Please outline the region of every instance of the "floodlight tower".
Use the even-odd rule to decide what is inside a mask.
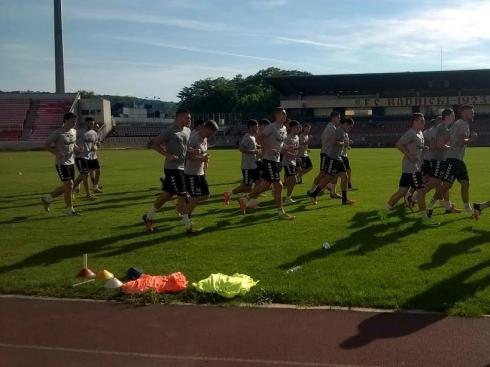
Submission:
[[[64,64],[63,51],[62,18],[62,0],[54,0],[54,30],[55,52],[55,71],[56,89],[56,93],[65,93],[64,78]]]

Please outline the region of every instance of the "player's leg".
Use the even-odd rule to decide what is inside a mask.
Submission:
[[[100,178],[101,173],[100,166],[98,159],[94,159],[89,161],[89,166],[91,174],[91,178],[93,186],[94,192],[99,193],[103,192],[99,186]]]
[[[313,167],[311,160],[309,156],[307,156],[301,158],[302,164],[301,171],[298,173],[300,176],[301,177],[312,171]]]
[[[231,202],[232,195],[236,195],[250,193],[252,190],[252,186],[255,181],[259,178],[257,176],[258,170],[246,169],[242,169],[242,181],[239,186],[235,187],[233,190],[224,192],[224,201],[227,206]]]
[[[295,203],[295,201],[291,197],[293,191],[296,184],[296,167],[292,165],[289,166],[285,167],[284,166],[285,171],[284,178],[284,185],[286,188],[286,192],[285,203]]]
[[[152,206],[143,216],[143,221],[145,224],[148,232],[150,233],[154,231],[153,223],[156,213],[163,207],[165,203],[169,201],[173,196],[178,194],[178,189],[175,178],[177,170],[165,170],[165,177],[162,183],[162,192],[157,198],[154,202]],[[183,213],[179,210],[178,208],[179,213]]]
[[[347,195],[348,189],[348,185],[349,179],[346,171],[342,171],[344,172],[339,172],[339,176],[341,180],[342,201],[342,205],[350,205],[354,204],[354,200],[352,200],[348,199]]]

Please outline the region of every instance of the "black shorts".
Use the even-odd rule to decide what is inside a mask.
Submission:
[[[84,158],[75,158],[75,164],[80,174],[87,174],[89,170],[88,164],[88,160]]]
[[[308,169],[313,167],[312,162],[309,156],[303,156],[305,157],[301,157],[301,167],[304,169]]]
[[[258,181],[260,177],[259,170],[257,169],[242,169],[242,171],[243,183],[248,186],[251,186],[254,182]]]
[[[162,182],[162,191],[168,192],[172,195],[187,196],[186,183],[184,172],[183,170],[173,169],[164,169],[165,178]]]
[[[297,172],[296,170],[296,166],[294,165],[287,165],[289,166],[284,166],[285,174],[286,177],[296,176]]]
[[[100,165],[98,159],[89,159],[91,160],[87,160],[88,164],[89,171],[90,170],[95,170],[100,169]]]
[[[433,170],[432,161],[428,160],[423,160],[421,171],[423,176],[430,175],[434,174],[433,173]]]
[[[262,160],[258,160],[256,161],[257,169],[260,172],[264,171],[264,167],[263,169],[264,166]]]
[[[208,196],[210,194],[208,185],[207,180],[205,175],[185,175],[186,187],[189,194],[192,197]]]
[[[320,153],[320,171],[327,171],[327,165],[326,165],[328,158],[326,154],[322,153]]]
[[[469,176],[465,162],[461,160],[452,158],[448,158],[446,161],[447,165],[446,177],[448,182],[453,183],[456,179],[461,182],[462,181],[469,181]]]
[[[350,170],[351,169],[350,164],[349,158],[346,156],[342,156],[342,160],[344,164],[344,166],[346,170]]]
[[[280,181],[280,170],[281,166],[279,162],[272,161],[268,160],[262,160],[263,168],[262,178],[267,181],[272,182],[276,182]]]
[[[446,161],[434,160],[431,161],[431,166],[432,170],[431,175],[432,177],[437,179],[440,180],[448,181],[449,183],[447,176],[447,172],[448,166]]]
[[[346,168],[343,161],[341,160],[334,159],[332,158],[327,156],[325,164],[325,168],[323,171],[327,173],[327,175],[334,176],[340,173],[345,172],[346,172]]]
[[[72,165],[57,165],[55,166],[58,174],[62,182],[68,182],[66,181],[74,180],[75,176],[75,167],[72,163]]]
[[[424,187],[423,180],[422,172],[418,171],[419,172],[411,173],[402,173],[399,184],[399,187],[405,188],[409,188],[420,189]]]

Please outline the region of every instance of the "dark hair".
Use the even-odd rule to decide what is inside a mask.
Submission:
[[[259,120],[259,126],[266,126],[271,124],[270,120],[267,119],[267,118],[263,118]]]
[[[300,123],[296,120],[290,120],[289,123],[289,127],[291,128],[296,126],[300,126]]]
[[[86,123],[91,122],[95,122],[95,119],[92,117],[86,117],[85,120]]]
[[[459,107],[459,111],[462,112],[466,110],[473,109],[474,109],[474,106],[470,104],[464,104]]]
[[[350,126],[353,126],[354,124],[354,120],[351,118],[346,117],[348,118],[343,118],[341,122],[341,124],[346,124]]]
[[[188,109],[184,108],[179,108],[178,110],[177,108],[176,115],[177,116],[181,114],[190,114],[190,111]]]
[[[413,113],[411,118],[411,122],[413,125],[414,121],[419,120],[419,119],[424,118],[424,117],[423,113],[417,112],[415,113]]]
[[[77,118],[77,115],[76,114],[72,112],[67,112],[69,113],[65,113],[63,118],[63,122],[64,122],[71,119],[76,118]]]
[[[445,109],[441,112],[442,119],[443,119],[449,116],[455,112],[450,108],[447,108]]]
[[[304,125],[303,123],[303,128],[307,128],[307,127],[311,129],[311,125],[309,123],[305,123]]]
[[[207,128],[213,131],[218,131],[219,129],[218,124],[213,120],[209,120],[204,123],[203,127]]]
[[[249,129],[250,127],[258,125],[258,121],[254,119],[249,119],[247,122],[247,128]]]
[[[335,117],[340,117],[340,113],[337,111],[332,111],[329,116],[330,118],[331,119]]]

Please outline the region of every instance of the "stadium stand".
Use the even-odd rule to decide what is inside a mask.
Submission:
[[[20,93],[16,94],[6,93],[0,95],[0,142],[33,142],[32,147],[40,144],[39,142],[44,141],[52,130],[60,126],[64,113],[71,111],[76,111],[79,94]],[[20,146],[29,148],[31,145],[25,143]]]
[[[312,124],[315,145],[319,144],[319,137],[330,112],[334,110],[352,116],[356,122],[352,135],[355,145],[370,147],[393,146],[400,135],[408,129],[410,117],[413,112],[423,112],[427,120],[435,117],[444,107],[452,107],[456,110],[459,105],[467,103],[475,105],[476,117],[472,129],[480,135],[475,145],[489,146],[490,142],[490,69],[460,70],[429,72],[412,72],[336,75],[296,76],[271,77],[267,80],[281,94],[281,106],[286,108],[290,117]]]
[[[73,100],[71,99],[47,100],[35,101],[38,103],[33,103],[33,111],[35,114],[35,119],[32,128],[32,132],[29,138],[32,140],[45,140],[52,131],[60,126],[64,114],[72,110]]]
[[[0,99],[0,141],[15,141],[20,139],[24,128],[25,121],[30,104],[30,100],[26,99]]]

